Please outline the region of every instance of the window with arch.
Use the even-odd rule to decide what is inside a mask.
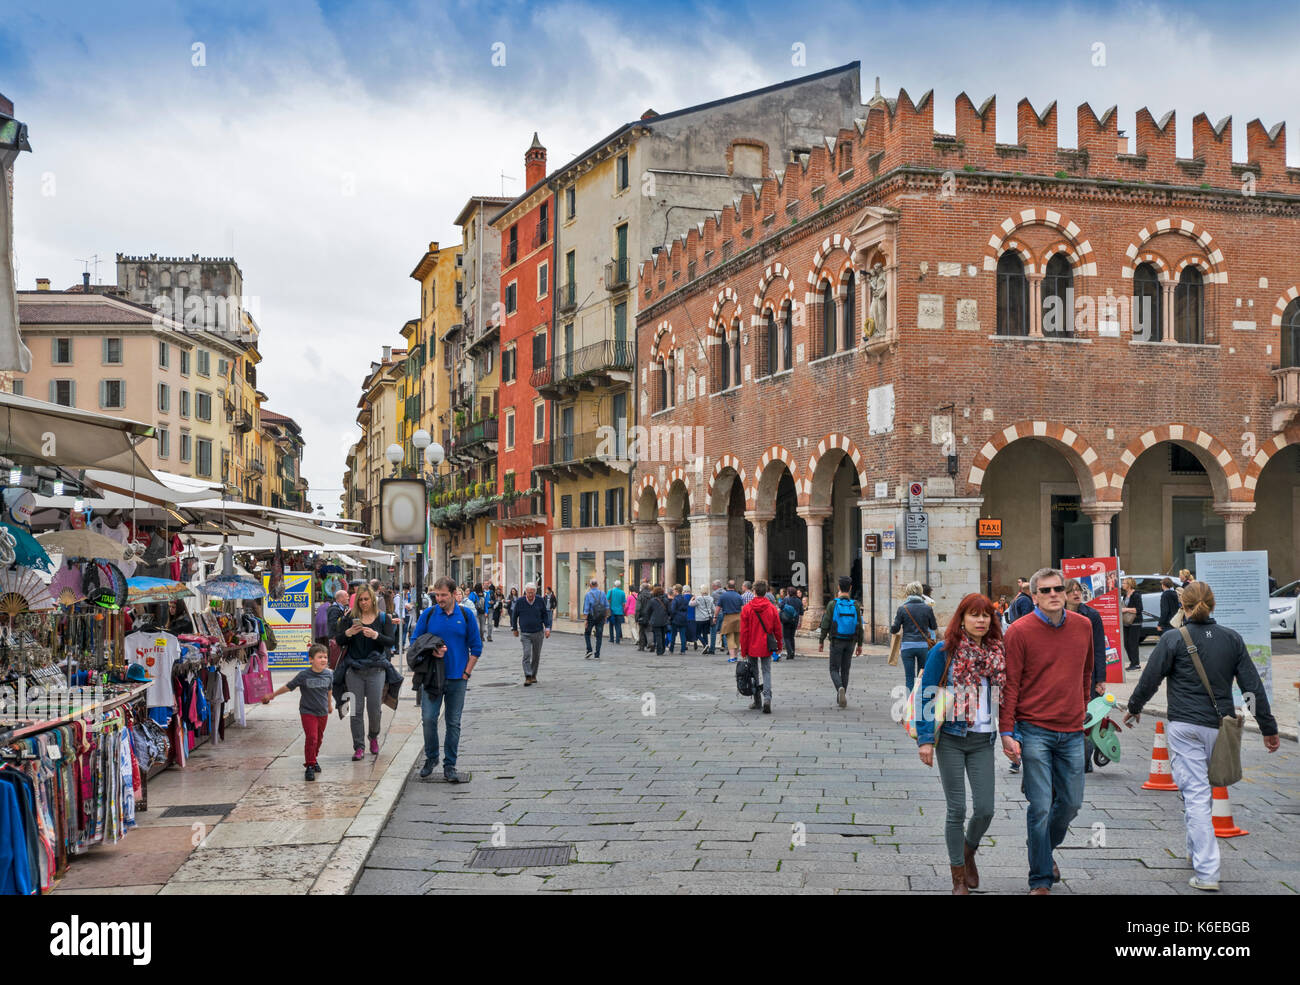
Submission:
[[[1028,283],[1021,258],[1013,252],[1006,252],[998,261],[996,277],[997,281],[997,334],[1012,336],[1029,336]]]
[[[843,339],[842,349],[847,350],[854,348],[854,333],[857,320],[856,311],[856,277],[854,271],[850,268],[845,279],[844,320],[842,333]]]
[[[738,317],[733,320],[731,332],[731,353],[732,361],[731,386],[738,386],[742,383],[741,360],[741,324]]]
[[[777,321],[773,310],[769,307],[765,313],[764,337],[766,346],[765,359],[765,375],[775,375],[779,370],[779,345]]]
[[[822,334],[822,347],[821,356],[828,356],[836,351],[837,328],[836,307],[833,285],[827,280],[822,286],[821,292]]]
[[[1284,313],[1282,321],[1280,355],[1281,359],[1280,364],[1283,368],[1300,366],[1300,298],[1291,301]]]
[[[1133,326],[1135,338],[1145,341],[1160,341],[1163,331],[1163,292],[1160,285],[1158,272],[1153,264],[1143,263],[1134,271],[1133,298]]]
[[[1055,253],[1047,264],[1042,287],[1042,330],[1044,335],[1055,335],[1072,336],[1074,327],[1073,296],[1073,272],[1068,259],[1063,253]]]
[[[788,370],[793,369],[793,339],[792,302],[786,301],[783,308],[780,332],[781,336],[780,343],[782,363],[783,369]]]
[[[1176,342],[1186,344],[1199,344],[1204,342],[1204,279],[1199,269],[1189,265],[1181,272],[1174,294],[1174,336]]]

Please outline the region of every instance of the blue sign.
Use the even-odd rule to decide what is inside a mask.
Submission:
[[[1002,549],[1002,538],[981,538],[977,540],[977,550],[998,550]]]

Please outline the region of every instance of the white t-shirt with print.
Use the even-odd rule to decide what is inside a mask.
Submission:
[[[127,664],[141,664],[153,679],[147,694],[147,706],[152,707],[176,707],[172,681],[173,668],[180,655],[180,644],[174,635],[164,632],[145,633],[137,632],[126,637],[124,643]]]

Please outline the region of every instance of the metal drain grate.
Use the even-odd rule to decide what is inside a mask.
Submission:
[[[506,868],[567,865],[570,861],[571,845],[543,845],[511,848],[495,848],[477,849],[468,864],[469,868]]]
[[[206,804],[175,806],[166,808],[159,816],[163,818],[188,817],[226,815],[236,807],[237,803],[222,803],[218,804]]]

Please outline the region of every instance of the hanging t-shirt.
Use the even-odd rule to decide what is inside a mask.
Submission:
[[[159,631],[150,633],[138,632],[126,637],[124,642],[127,664],[142,664],[153,681],[147,693],[147,706],[152,707],[176,707],[172,683],[172,669],[180,655],[180,644],[175,636],[166,632]]]
[[[126,523],[120,523],[116,526],[109,526],[102,517],[96,517],[91,523],[90,528],[93,532],[98,533],[125,547],[128,543],[130,538]],[[129,578],[134,575],[137,565],[135,560],[115,562],[125,577]]]

